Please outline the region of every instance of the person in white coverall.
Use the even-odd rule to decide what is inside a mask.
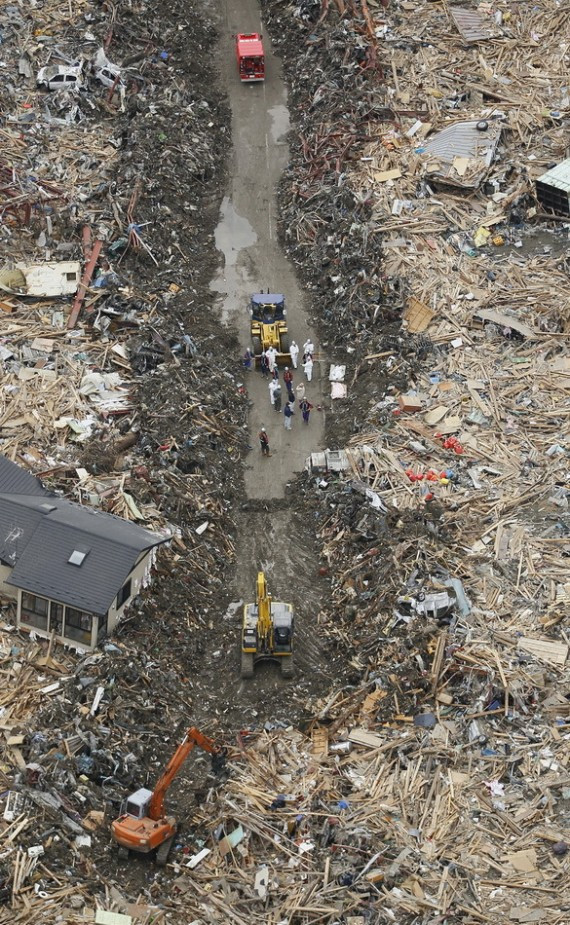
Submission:
[[[297,364],[299,352],[299,348],[295,341],[292,341],[290,348],[290,352],[292,364],[293,368],[297,369]]]

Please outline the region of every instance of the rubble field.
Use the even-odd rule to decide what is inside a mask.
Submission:
[[[416,0],[262,0],[267,37],[283,56],[290,90],[291,160],[279,190],[281,240],[310,294],[323,352],[331,364],[326,453],[316,453],[280,503],[247,502],[243,491],[248,405],[236,341],[211,312],[208,285],[216,264],[213,233],[223,190],[230,133],[228,106],[210,75],[214,24],[194,3],[72,3],[73,16],[50,0],[33,7],[19,0],[0,10],[2,82],[1,333],[1,451],[72,499],[174,534],[155,576],[111,638],[96,653],[76,653],[14,631],[12,605],[5,603],[0,635],[0,923],[311,925],[464,925],[570,921],[570,687],[568,621],[568,235],[570,220],[546,213],[536,194],[536,179],[565,158],[570,112],[565,4],[482,0],[467,7]],[[221,777],[195,751],[169,796],[181,826],[165,868],[146,858],[118,859],[108,828],[127,792],[152,783],[191,722],[228,748]],[[276,569],[276,594],[313,614],[299,638],[298,675],[292,686],[264,674],[257,689],[237,680],[239,607],[265,549],[264,567]],[[74,318],[71,301],[25,294],[21,268],[50,259],[86,263],[100,240],[102,256]],[[81,61],[86,87],[45,92],[34,84],[39,67]],[[125,71],[124,84],[106,86],[96,77],[100,51]],[[251,548],[252,573],[233,575],[237,543]]]

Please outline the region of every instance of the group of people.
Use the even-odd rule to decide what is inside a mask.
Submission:
[[[264,377],[273,376],[276,374],[278,352],[275,347],[271,347],[261,352],[260,365],[261,372]],[[308,382],[312,381],[313,367],[314,344],[308,339],[303,346],[302,367]],[[294,369],[297,369],[300,349],[294,340],[290,347],[291,362]],[[249,369],[253,360],[253,356],[248,349],[244,363]],[[246,361],[249,355],[249,363]]]
[[[262,352],[260,362],[260,367],[262,375],[270,380],[268,385],[271,405],[276,412],[283,414],[284,426],[286,430],[291,430],[296,403],[301,412],[304,423],[308,425],[313,406],[305,394],[305,385],[302,381],[295,389],[293,382],[293,374],[290,368],[286,365],[283,375],[283,381],[287,394],[287,399],[282,409],[282,391],[277,362],[278,351],[272,347]],[[312,381],[314,345],[309,338],[303,345],[302,367],[308,382]],[[262,426],[259,436],[262,455],[271,456],[267,431]],[[290,347],[291,362],[293,369],[297,369],[300,349],[294,340]],[[254,358],[249,349],[244,358],[244,365],[250,369]]]

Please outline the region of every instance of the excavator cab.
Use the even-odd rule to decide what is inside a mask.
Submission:
[[[290,344],[286,317],[285,298],[283,294],[271,293],[255,293],[251,298],[250,312],[251,316],[251,330],[252,346],[254,357],[258,360],[263,351],[273,347],[277,350],[278,355],[277,360],[288,364],[290,357]]]
[[[141,819],[148,815],[148,809],[153,792],[145,788],[141,788],[124,800],[121,806],[121,815],[127,815],[135,819]]]
[[[273,601],[268,591],[264,572],[258,572],[256,589],[257,591],[255,603],[244,605],[241,652],[241,675],[243,679],[253,677],[255,666],[261,660],[277,660],[281,666],[281,672],[284,677],[292,677],[294,672],[293,659],[293,640],[294,620],[293,607],[288,603]]]

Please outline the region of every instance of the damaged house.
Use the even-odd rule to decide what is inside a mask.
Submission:
[[[17,602],[17,627],[44,635],[54,633],[58,641],[93,649],[113,630],[129,602],[148,582],[157,547],[169,539],[151,532],[113,515],[99,512],[69,501],[45,489],[39,480],[5,457],[0,456],[0,593]]]

